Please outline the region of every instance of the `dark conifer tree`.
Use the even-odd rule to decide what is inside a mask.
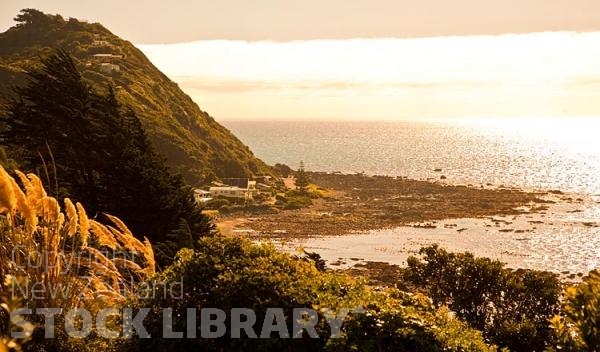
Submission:
[[[2,117],[0,136],[1,142],[16,158],[23,169],[45,175],[44,169],[56,170],[56,183],[62,188],[56,191],[59,197],[68,196],[83,203],[92,215],[104,212],[119,216],[130,226],[134,233],[140,236],[148,236],[154,243],[167,240],[167,235],[180,228],[181,221],[185,221],[195,237],[211,233],[212,225],[195,203],[191,192],[179,175],[173,175],[165,164],[165,160],[154,150],[139,119],[131,108],[120,104],[112,87],[108,87],[106,94],[95,92],[81,77],[72,58],[65,51],[59,51],[42,61],[41,67],[28,73],[28,83],[23,87],[15,89],[16,97],[9,105],[8,114]]]
[[[302,192],[307,192],[310,181],[308,176],[305,170],[303,161],[300,161],[300,165],[298,169],[295,174],[295,184],[298,189]]]

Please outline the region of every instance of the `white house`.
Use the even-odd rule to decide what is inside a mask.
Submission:
[[[263,183],[257,183],[256,185],[256,189],[259,191],[269,191],[273,188],[271,186]]]
[[[213,199],[213,198],[209,197],[211,196],[211,192],[200,189],[194,189],[194,198],[197,203],[205,203]]]
[[[252,193],[249,189],[245,188],[241,188],[236,186],[224,186],[220,187],[210,187],[209,192],[212,197],[218,197],[218,196],[230,198],[247,199],[252,199]]]
[[[230,187],[236,187],[240,189],[245,190],[249,192],[251,198],[259,193],[257,187],[256,188],[257,182],[246,178],[224,178],[223,181],[224,184]]]
[[[253,179],[259,183],[266,184],[270,184],[273,180],[272,176],[268,175],[262,175],[260,176],[254,176]]]
[[[259,193],[259,191],[257,188],[257,183],[258,182],[249,180],[247,189],[250,193],[251,195],[255,195]]]
[[[101,63],[100,66],[100,70],[105,73],[110,74],[114,72],[119,72],[120,70],[120,66],[116,64],[108,63]]]
[[[104,46],[108,46],[111,44],[108,41],[104,40],[94,40],[92,43],[92,45],[96,47]]]
[[[123,59],[123,55],[118,55],[110,53],[98,53],[100,54],[95,54],[91,56],[95,60],[107,62],[116,61]]]

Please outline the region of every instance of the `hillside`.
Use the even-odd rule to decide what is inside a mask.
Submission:
[[[16,17],[17,25],[0,34],[0,96],[7,97],[12,86],[23,83],[25,71],[37,63],[40,57],[52,52],[56,48],[63,48],[76,59],[83,76],[98,90],[104,90],[109,83],[116,88],[118,98],[136,111],[156,148],[166,157],[169,165],[175,170],[181,173],[189,184],[196,184],[217,178],[246,176],[269,172],[268,166],[253,155],[250,149],[225,128],[219,124],[207,113],[201,110],[177,85],[161,72],[131,43],[118,37],[98,23],[88,23],[71,18],[65,19],[58,15],[48,15],[35,10],[26,10]]]

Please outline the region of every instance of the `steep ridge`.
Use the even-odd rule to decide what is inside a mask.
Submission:
[[[0,34],[0,97],[7,97],[14,85],[23,84],[25,71],[37,63],[40,57],[58,48],[64,49],[76,59],[83,76],[98,90],[106,89],[109,84],[114,87],[120,100],[129,105],[136,111],[156,148],[166,157],[169,165],[184,176],[187,182],[193,185],[224,177],[239,177],[270,172],[270,167],[254,156],[250,149],[246,146],[227,129],[219,124],[207,113],[202,110],[172,81],[152,64],[143,53],[131,43],[115,35],[98,23],[89,23],[72,18],[66,19],[59,15],[49,15],[36,10],[24,10],[15,18],[17,25]]]

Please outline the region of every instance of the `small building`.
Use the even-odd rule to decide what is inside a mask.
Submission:
[[[253,179],[259,183],[265,184],[269,184],[273,181],[273,177],[269,175],[263,175],[261,176],[254,176]]]
[[[223,178],[223,183],[229,186],[233,186],[241,188],[248,188],[249,179],[247,178]]]
[[[238,187],[238,188],[247,190],[249,192],[253,195],[258,194],[258,190],[256,187],[257,182],[249,179],[247,178],[224,178],[223,183],[228,186],[234,187]]]
[[[120,66],[116,64],[108,63],[101,63],[100,66],[100,71],[104,73],[111,74],[115,72],[120,72]]]
[[[99,47],[106,46],[110,46],[110,43],[108,41],[104,40],[95,40],[92,42],[92,46]]]
[[[213,199],[211,196],[211,192],[200,189],[194,189],[194,198],[197,203],[205,203]]]
[[[269,191],[273,188],[271,186],[263,183],[258,183],[257,182],[256,187],[259,191]]]
[[[100,54],[96,54],[92,55],[92,59],[97,60],[95,61],[110,62],[116,62],[122,59],[123,59],[123,55],[118,55],[110,53],[98,53]]]
[[[258,194],[258,190],[256,186],[257,184],[257,182],[255,181],[248,181],[248,185],[247,190],[253,194],[253,195]]]
[[[242,188],[235,186],[223,186],[221,187],[210,187],[209,192],[212,197],[223,197],[230,198],[243,199],[247,200],[253,198],[253,193],[246,188]]]

